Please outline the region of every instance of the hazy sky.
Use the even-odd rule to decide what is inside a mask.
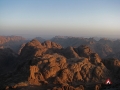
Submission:
[[[34,36],[48,37],[57,35],[68,36],[97,36],[120,37],[120,0],[0,0],[0,35],[19,35],[35,37]]]

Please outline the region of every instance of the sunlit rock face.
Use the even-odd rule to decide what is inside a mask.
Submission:
[[[10,73],[6,76],[4,74],[4,80],[1,79],[0,85],[2,85],[2,88],[23,89],[21,88],[35,90],[41,89],[44,90],[48,89],[53,90],[79,90],[81,89],[83,90],[87,87],[84,85],[93,85],[97,83],[104,83],[105,81],[108,77],[112,79],[113,80],[114,73],[119,74],[119,60],[115,60],[113,59],[109,61],[109,59],[107,60],[102,60],[97,53],[93,53],[89,46],[85,45],[82,45],[78,47],[70,47],[64,48],[60,45],[54,42],[48,41],[41,43],[37,40],[35,39],[25,44],[25,45],[21,50],[21,52],[19,56],[17,56],[17,63],[15,67],[17,69]],[[113,68],[113,71],[111,71],[111,68]]]

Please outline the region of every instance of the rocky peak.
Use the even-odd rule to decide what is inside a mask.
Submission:
[[[45,41],[45,42],[41,44],[47,48],[62,48],[62,46],[54,42],[49,41]]]
[[[44,47],[42,45],[38,40],[34,39],[33,40],[29,42],[26,44],[25,45],[22,49],[20,54],[20,58],[30,58],[34,56],[38,56],[42,55],[43,50],[44,52]]]
[[[42,46],[40,42],[36,39],[33,39],[33,40],[27,43],[26,46],[31,46],[36,48],[40,48],[38,47]]]
[[[25,58],[36,56],[34,57],[40,56],[45,53],[48,53],[49,51],[49,53],[54,51],[49,48],[53,48],[60,49],[62,48],[62,46],[56,43],[50,41],[46,41],[41,44],[38,40],[34,39],[33,40],[26,44],[24,47],[21,51],[20,57],[25,57],[23,58],[27,57]]]
[[[73,47],[67,47],[67,48],[63,50],[63,55],[67,58],[75,58],[80,56],[78,55],[77,52],[76,53]]]
[[[97,64],[101,63],[101,59],[97,53],[91,53],[90,58],[90,62],[92,62],[92,63],[97,65]]]
[[[79,46],[76,50],[76,52],[80,55],[78,56],[84,57],[88,57],[91,53],[92,52],[89,46],[85,45],[83,45]]]

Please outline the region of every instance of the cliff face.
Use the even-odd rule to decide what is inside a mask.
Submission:
[[[82,90],[86,89],[89,90],[86,86],[91,86],[96,84],[99,83],[104,83],[108,77],[109,78],[115,83],[117,78],[119,80],[120,69],[119,65],[120,61],[118,60],[110,59],[106,60],[102,60],[97,53],[93,53],[89,46],[83,45],[82,45],[78,47],[72,47],[64,48],[60,45],[56,43],[50,41],[46,41],[42,43],[41,44],[38,40],[34,39],[26,44],[25,45],[22,49],[20,54],[17,58],[16,67],[15,65],[16,70],[11,72],[7,74],[1,75],[0,80],[1,90],[2,88],[11,89],[9,88],[15,89],[19,89],[21,90],[22,88],[28,90],[37,90],[41,89],[44,90],[48,89],[53,90],[78,90],[82,89]],[[15,56],[13,53],[11,56]],[[6,60],[5,56],[3,58]],[[99,85],[95,87],[99,87]]]

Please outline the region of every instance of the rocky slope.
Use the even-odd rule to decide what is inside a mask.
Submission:
[[[0,71],[1,73],[0,74],[3,74],[13,70],[16,62],[17,62],[16,59],[18,55],[10,49],[8,48],[4,48],[6,49],[0,49]]]
[[[111,82],[116,82],[116,78],[118,81],[120,78],[119,79],[120,71],[119,73],[120,65],[119,66],[120,61],[118,60],[110,59],[106,60],[102,60],[97,53],[93,53],[91,49],[87,46],[86,45],[82,45],[78,47],[72,47],[64,48],[60,45],[56,43],[50,41],[46,41],[42,43],[41,44],[38,40],[34,39],[26,44],[25,45],[22,49],[20,54],[17,59],[16,69],[14,72],[0,76],[1,81],[0,83],[1,89],[5,89],[26,90],[81,90],[98,90],[100,89],[95,89],[100,87],[99,83],[105,83],[106,79],[109,78],[113,81]],[[96,83],[97,84],[99,84],[95,87],[94,87]],[[115,77],[113,76],[118,75]]]

